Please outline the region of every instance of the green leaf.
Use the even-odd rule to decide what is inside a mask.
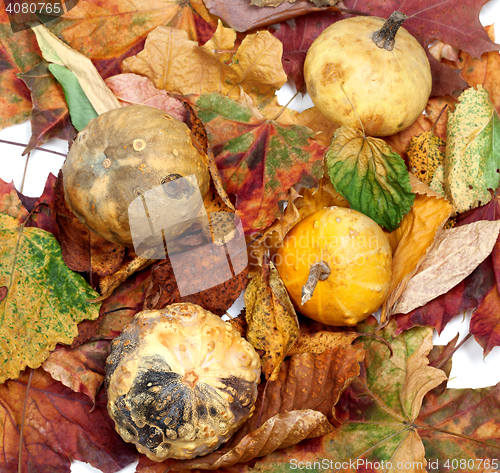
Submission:
[[[61,248],[51,233],[37,228],[25,228],[17,219],[5,214],[0,214],[0,287],[5,287],[6,295],[0,303],[0,384],[10,378],[17,378],[21,370],[28,366],[37,369],[58,343],[69,344],[78,333],[77,324],[86,319],[97,319],[99,312],[100,304],[93,304],[86,301],[98,296],[80,275],[69,270],[62,259]]]
[[[473,88],[467,89],[459,98],[460,102],[453,113],[449,114],[447,130],[447,143],[444,166],[444,189],[456,212],[460,213],[485,204],[491,200],[492,196],[488,189],[495,191],[500,183],[500,120],[498,115],[490,101],[488,92],[480,84],[477,90]]]
[[[98,115],[86,95],[79,83],[74,73],[67,68],[56,64],[49,64],[48,67],[50,71],[62,86],[68,107],[72,123],[79,132],[85,128],[90,120],[98,116]]]
[[[336,131],[332,142],[326,154],[326,164],[331,181],[336,190],[346,198],[352,208],[363,213],[373,219],[376,223],[390,231],[397,228],[405,214],[410,210],[415,197],[411,190],[409,175],[403,159],[397,154],[392,152],[389,146],[381,139],[369,137],[364,137],[359,129],[352,127],[341,127]]]

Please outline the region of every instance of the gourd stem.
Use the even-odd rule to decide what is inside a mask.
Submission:
[[[407,16],[402,13],[398,11],[394,11],[386,21],[380,30],[375,32],[372,37],[373,42],[380,48],[383,48],[389,51],[393,50],[395,41],[395,37],[400,27]]]
[[[319,261],[311,266],[309,273],[308,279],[306,283],[302,289],[302,298],[301,305],[305,304],[312,296],[318,281],[322,281],[327,279],[330,275],[331,271],[328,264],[323,261]]]

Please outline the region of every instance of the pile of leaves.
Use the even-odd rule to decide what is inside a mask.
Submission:
[[[500,387],[449,390],[446,385],[456,340],[445,347],[432,347],[433,327],[440,333],[453,317],[473,308],[470,331],[487,354],[500,343],[500,201],[497,194],[500,180],[500,83],[500,58],[492,27],[482,28],[477,17],[485,0],[471,0],[466,7],[453,0],[442,1],[300,0],[293,2],[278,0],[166,0],[162,3],[80,0],[61,18],[13,33],[6,12],[0,9],[0,128],[31,120],[32,136],[24,154],[55,137],[71,141],[91,118],[121,105],[144,104],[158,107],[187,122],[213,155],[212,188],[205,205],[211,210],[235,211],[241,218],[248,243],[249,266],[241,274],[219,286],[185,298],[180,296],[169,260],[144,261],[131,250],[107,242],[87,230],[70,211],[64,199],[62,176],[49,175],[43,194],[35,200],[22,195],[11,183],[0,182],[0,440],[1,450],[0,471],[70,471],[70,459],[88,462],[104,472],[116,472],[139,457],[138,473],[167,471],[284,472],[294,468],[321,468],[331,471],[388,471],[388,463],[401,470],[497,471],[500,454]],[[261,354],[263,373],[255,414],[228,443],[214,453],[190,460],[153,463],[118,436],[106,411],[106,396],[102,384],[110,344],[137,312],[188,299],[222,316],[244,290],[245,311],[230,321]],[[433,91],[426,110],[410,128],[383,140],[366,138],[352,129],[336,129],[314,108],[299,113],[279,105],[275,94],[288,80],[304,91],[303,63],[310,44],[330,24],[353,15],[389,16],[397,8],[408,16],[403,26],[418,39],[428,53],[433,75]],[[393,273],[389,295],[382,307],[380,321],[372,317],[352,328],[333,328],[310,321],[295,312],[272,261],[273,253],[293,224],[318,209],[333,205],[358,207],[385,228],[393,251]],[[381,190],[386,205],[372,206],[373,195],[348,191],[368,187]],[[345,151],[347,142],[363,150],[356,159]]]

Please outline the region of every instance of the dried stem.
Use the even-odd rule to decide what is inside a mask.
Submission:
[[[373,42],[377,45],[377,47],[386,49],[388,51],[392,51],[394,47],[395,37],[404,20],[408,17],[402,13],[398,11],[394,11],[386,21],[380,30],[375,32],[372,37]]]
[[[34,148],[36,150],[42,151],[54,154],[61,156],[66,157],[67,155],[63,153],[47,149],[40,147]],[[0,143],[1,143],[18,146],[26,147],[27,145],[28,144],[24,144],[0,139]]]
[[[328,264],[323,261],[319,261],[311,266],[308,279],[306,283],[302,289],[302,298],[301,305],[305,304],[312,296],[318,281],[322,281],[327,279],[330,275],[331,271]]]

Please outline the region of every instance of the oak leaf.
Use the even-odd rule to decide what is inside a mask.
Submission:
[[[18,380],[10,380],[0,386],[0,415],[2,420],[0,424],[0,461],[3,471],[8,472],[18,471],[21,422],[24,418],[23,442],[21,454],[22,464],[20,471],[37,471],[41,473],[69,472],[73,459],[88,463],[106,473],[112,473],[126,466],[137,458],[137,452],[134,447],[124,442],[115,431],[113,422],[107,413],[104,391],[100,391],[94,404],[85,394],[73,392],[41,369],[34,370],[28,394],[29,373],[24,373]],[[24,417],[22,410],[26,398],[26,412]]]
[[[70,343],[78,333],[76,325],[84,319],[94,319],[98,317],[99,306],[90,304],[86,301],[95,296],[94,292],[81,276],[70,271],[63,262],[59,245],[53,236],[49,233],[37,228],[25,228],[12,217],[0,213],[0,285],[8,288],[7,296],[0,304],[2,327],[1,347],[2,369],[0,383],[10,378],[16,378],[27,365],[35,369],[43,362],[58,343]]]
[[[483,220],[454,228],[443,230],[437,234],[431,246],[425,256],[417,266],[417,270],[407,285],[404,291],[398,300],[394,309],[395,313],[407,313],[414,309],[423,305],[438,296],[447,292],[473,272],[476,268],[491,252],[497,240],[500,230],[500,220],[494,221]]]
[[[403,217],[409,211],[414,200],[414,195],[411,191],[410,182],[407,169],[404,162],[399,155],[393,153],[388,145],[380,138],[365,137],[360,129],[353,127],[341,127],[335,132],[334,139],[326,154],[326,164],[330,178],[335,189],[347,199],[352,209],[359,211],[372,218],[375,222],[391,231],[397,228]]]
[[[262,370],[268,380],[276,380],[285,357],[299,336],[299,325],[296,313],[285,287],[274,265],[271,263],[263,265],[260,273],[251,280],[245,292],[244,298],[246,310],[247,327],[246,338],[257,349],[265,350],[265,354],[261,358]]]
[[[310,129],[300,125],[282,125],[278,121],[264,118],[256,106],[247,101],[239,102],[219,94],[214,93],[192,98],[196,113],[204,123],[223,183],[227,192],[236,196],[236,210],[241,219],[246,234],[265,229],[277,218],[283,217],[279,203],[288,199],[287,190],[298,183],[311,188],[323,172],[322,167],[324,147],[313,140],[314,134]]]

